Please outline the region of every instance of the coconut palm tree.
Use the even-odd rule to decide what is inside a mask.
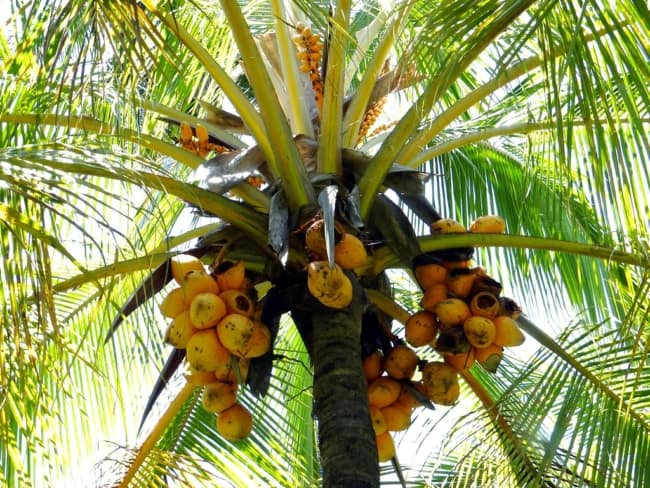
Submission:
[[[648,340],[649,306],[650,13],[645,2],[408,0],[390,2],[109,0],[55,1],[11,2],[11,17],[0,35],[1,241],[0,481],[7,486],[377,486],[381,483],[414,486],[646,486],[650,451]],[[373,352],[404,343],[404,323],[421,308],[422,291],[413,272],[421,265],[465,262],[471,258],[525,311],[516,321],[527,336],[524,348],[506,348],[496,371],[486,361],[461,370],[460,397],[450,405],[434,405],[406,379],[403,387],[430,408],[416,408],[409,429],[395,434],[396,456],[379,464],[362,363]],[[157,307],[173,286],[169,271],[172,257],[189,252],[217,271],[224,262],[243,262],[273,337],[273,350],[252,361],[238,400],[253,413],[254,427],[248,439],[230,443],[215,431],[215,417],[201,406],[201,388],[185,380],[182,371],[185,352],[162,342],[167,322]],[[353,290],[344,303],[320,302],[305,269],[317,259]],[[490,214],[503,216],[508,233],[431,232],[431,224],[450,218],[467,225],[476,217]],[[343,233],[360,237],[368,262],[350,272],[334,267],[335,246]],[[316,221],[323,222],[324,253],[306,247],[305,232]],[[415,348],[420,366],[441,360],[441,344]]]

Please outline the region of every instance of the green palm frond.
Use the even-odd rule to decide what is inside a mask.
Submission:
[[[243,391],[241,399],[254,413],[256,427],[249,439],[233,445],[220,438],[195,389],[174,415],[159,420],[184,383],[179,373],[156,403],[142,434],[136,432],[143,407],[169,350],[161,344],[165,322],[156,308],[162,297],[152,297],[127,317],[110,342],[103,344],[109,324],[150,270],[201,237],[217,242],[233,229],[246,235],[246,245],[228,247],[228,259],[246,259],[251,272],[275,274],[278,260],[267,247],[270,203],[279,188],[291,209],[290,226],[304,222],[321,175],[308,175],[294,137],[298,133],[318,142],[316,170],[343,177],[340,149],[360,148],[371,163],[348,184],[363,217],[370,215],[394,162],[432,174],[425,191],[437,212],[467,224],[482,214],[497,213],[506,219],[509,234],[429,237],[428,225],[406,209],[424,251],[474,245],[476,263],[486,268],[524,309],[528,346],[507,352],[495,376],[474,365],[457,406],[418,413],[410,430],[395,437],[408,486],[644,486],[648,484],[648,347],[650,144],[649,8],[641,2],[467,1],[330,2],[248,2],[71,0],[66,2],[36,1],[18,8],[8,26],[17,34],[0,33],[0,304],[0,484],[12,486],[119,484],[130,467],[136,467],[134,486],[315,486],[321,482],[309,358],[295,325],[283,318],[268,392],[262,399]],[[205,160],[180,146],[178,123],[207,127],[211,137],[240,152],[255,145],[264,156],[269,186],[260,191],[243,183],[220,196],[190,182],[190,172]],[[319,115],[309,77],[301,72],[292,38],[298,23],[308,24],[326,42],[324,109]],[[393,273],[395,305],[384,290],[374,297],[376,307],[403,317],[418,309],[419,292],[403,275]],[[379,239],[373,240],[368,280],[399,264],[399,256]],[[380,98],[386,102],[379,135],[359,133],[367,112]],[[163,434],[136,463],[137,448],[150,431]],[[382,484],[399,486],[393,466],[382,465]],[[214,115],[221,110],[235,114],[237,131]],[[185,202],[209,214],[208,218],[188,211]]]

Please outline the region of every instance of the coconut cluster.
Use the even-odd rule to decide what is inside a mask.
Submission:
[[[419,362],[418,358],[414,350],[405,344],[398,344],[384,353],[378,350],[365,357],[363,363],[363,369],[367,384],[368,401],[370,417],[375,434],[379,462],[389,461],[395,454],[395,446],[392,433],[405,430],[410,426],[413,412],[415,408],[422,406],[421,399],[426,397],[425,384],[421,381],[414,382],[410,381],[415,375]]]
[[[342,225],[336,224],[335,229],[334,266],[330,267],[328,262],[324,229],[324,222],[322,218],[317,218],[309,224],[304,235],[306,247],[310,261],[307,267],[308,289],[311,295],[324,305],[331,308],[340,309],[347,307],[351,302],[353,294],[352,284],[349,277],[345,274],[344,270],[354,270],[362,268],[367,263],[367,251],[362,241],[353,234],[346,232]]]
[[[423,290],[421,309],[409,316],[405,323],[404,340],[398,337],[392,339],[393,347],[386,351],[376,351],[364,358],[364,372],[367,382],[370,414],[377,438],[379,462],[389,461],[395,454],[392,432],[404,430],[410,425],[413,410],[428,401],[438,405],[448,406],[454,404],[460,396],[459,372],[469,368],[476,360],[488,371],[495,372],[505,348],[520,345],[525,339],[515,320],[522,311],[512,299],[501,296],[501,285],[481,267],[470,267],[470,261],[446,261],[437,257],[426,255],[417,260],[414,272],[417,281]],[[501,233],[505,230],[504,220],[497,216],[483,216],[473,222],[469,229],[454,220],[444,219],[431,224],[433,234],[462,232]],[[417,349],[430,346],[441,355],[440,360],[424,361],[419,359]]]
[[[512,299],[501,296],[502,287],[500,283],[487,274],[486,270],[480,266],[470,267],[469,261],[446,261],[432,258],[431,262],[418,264],[414,270],[416,280],[424,291],[420,305],[422,309],[411,316],[406,323],[405,332],[406,341],[415,347],[429,345],[442,355],[443,360],[457,371],[468,370],[476,360],[488,371],[495,372],[503,354],[503,348],[517,346],[523,343],[524,337],[515,320],[521,314],[521,309]],[[468,229],[458,222],[450,219],[443,219],[431,224],[433,234],[466,232],[485,233],[504,233],[506,224],[501,217],[489,215],[477,218]]]
[[[198,123],[194,131],[191,126],[185,122],[181,122],[179,132],[179,141],[178,141],[183,148],[204,158],[212,151],[220,153],[226,152],[230,149],[226,147],[209,141],[209,134],[206,128]]]
[[[176,348],[186,350],[186,377],[188,382],[204,388],[202,401],[205,410],[217,414],[216,428],[219,433],[228,440],[239,440],[245,438],[252,430],[252,415],[237,399],[239,385],[245,381],[250,359],[264,355],[270,350],[272,339],[270,329],[260,321],[260,312],[249,290],[243,262],[226,262],[217,267],[212,273],[194,256],[182,254],[171,259],[171,272],[178,286],[167,294],[159,306],[163,315],[171,319],[164,336],[165,342]]]
[[[299,67],[300,71],[307,74],[310,79],[315,98],[316,104],[320,112],[322,108],[324,87],[320,72],[320,65],[323,53],[324,45],[319,35],[312,32],[311,28],[300,23],[296,27],[296,35],[292,38],[297,47],[297,57],[300,63]]]

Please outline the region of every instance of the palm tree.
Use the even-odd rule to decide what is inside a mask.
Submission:
[[[376,486],[381,482],[421,486],[646,486],[650,448],[648,341],[650,268],[648,237],[650,134],[650,13],[644,2],[508,1],[287,2],[72,0],[12,3],[11,28],[0,35],[1,241],[0,481],[7,486]],[[409,430],[398,436],[395,462],[378,464],[361,363],[370,350],[401,342],[403,322],[419,308],[420,291],[410,272],[421,259],[466,258],[472,254],[526,312],[517,322],[529,339],[523,353],[507,349],[495,375],[477,364],[462,372],[462,395],[456,405],[416,410]],[[240,400],[254,413],[255,426],[249,439],[232,444],[215,433],[214,416],[201,408],[200,389],[186,385],[178,367],[184,353],[162,344],[165,322],[157,306],[167,290],[169,259],[181,252],[195,252],[207,263],[242,260],[256,283],[271,288],[264,309],[275,333],[273,351],[254,363]],[[304,226],[323,216],[329,248],[335,243],[334,220],[363,239],[370,254],[367,267],[346,275],[355,289],[352,303],[339,309],[321,305],[307,290]],[[461,233],[430,236],[429,224],[445,216],[468,224],[477,216],[496,213],[506,219],[508,234]],[[423,362],[439,357],[430,347],[416,349]],[[312,45],[303,26],[315,33]]]

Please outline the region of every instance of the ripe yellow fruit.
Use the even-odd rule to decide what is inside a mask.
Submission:
[[[209,134],[206,128],[201,124],[197,124],[195,131],[196,132],[196,136],[200,144],[201,143],[206,143],[209,139]]]
[[[189,340],[186,348],[187,360],[190,365],[198,371],[214,371],[226,364],[229,364],[231,354],[219,341],[216,330],[212,328],[196,331]]]
[[[397,345],[390,349],[386,354],[384,358],[383,367],[390,377],[397,379],[410,379],[414,374],[417,367],[418,358],[415,352],[409,347],[405,345]]]
[[[202,404],[206,411],[214,413],[218,413],[222,412],[236,403],[237,392],[237,388],[236,384],[223,382],[214,382],[205,386],[202,396]]]
[[[422,405],[420,401],[416,397],[414,393],[406,386],[402,385],[398,399],[393,403],[402,407],[411,410]],[[422,381],[412,383],[413,388],[419,391],[426,397],[426,389]]]
[[[425,310],[421,310],[410,316],[405,325],[405,339],[412,347],[420,347],[430,343],[435,339],[438,329],[435,317],[432,312]]]
[[[190,125],[183,121],[184,122],[180,122],[180,131],[179,138],[182,145],[184,146],[192,142],[193,135],[193,131]]]
[[[466,268],[458,268],[449,271],[446,282],[450,294],[459,298],[467,298],[470,294],[473,288],[476,278],[476,276],[473,270]]]
[[[432,285],[426,289],[420,302],[421,307],[425,310],[432,312],[437,303],[447,299],[448,297],[448,289],[446,283],[439,283]]]
[[[386,422],[382,413],[381,409],[373,405],[369,405],[369,410],[370,418],[373,428],[375,435],[381,434],[387,430]]]
[[[184,291],[180,288],[174,288],[168,293],[162,301],[159,306],[161,312],[165,317],[172,318],[176,317],[185,310],[186,306],[184,298]]]
[[[486,347],[476,350],[476,359],[481,365],[485,369],[490,372],[495,373],[499,364],[501,361],[503,353],[503,348],[493,343]]]
[[[382,408],[381,412],[385,420],[386,428],[387,430],[392,432],[405,430],[411,425],[411,409],[400,406],[396,401],[395,403]]]
[[[463,329],[469,343],[476,348],[480,349],[486,347],[492,343],[496,335],[496,329],[493,321],[485,317],[473,316],[464,321],[463,325]]]
[[[367,261],[367,253],[362,241],[352,234],[345,233],[339,242],[335,245],[334,256],[335,261],[341,268],[350,270],[364,266]]]
[[[226,262],[222,263],[216,270],[216,279],[219,286],[220,290],[224,291],[234,289],[242,289],[246,283],[245,266],[243,261],[236,262],[238,263]]]
[[[397,400],[401,390],[401,384],[393,378],[386,376],[382,376],[372,381],[368,386],[368,401],[369,405],[373,405],[382,408],[391,404]]]
[[[194,270],[188,272],[184,277],[181,285],[184,295],[185,303],[191,303],[193,298],[200,293],[211,293],[218,295],[220,291],[217,283],[210,275]]]
[[[512,318],[505,316],[500,316],[493,319],[494,327],[495,325],[496,333],[493,342],[500,346],[508,347],[519,346],[525,341],[525,337],[518,325]]]
[[[324,232],[324,219],[318,219],[308,227],[305,233],[305,243],[308,250],[319,257],[324,258],[327,256]]]
[[[463,233],[467,232],[466,228],[460,223],[455,220],[451,219],[441,219],[431,224],[431,232],[434,233],[444,234],[449,233]]]
[[[192,299],[189,310],[191,322],[198,329],[203,329],[216,326],[221,319],[226,315],[226,306],[221,298],[216,294],[208,292],[198,294]]]
[[[469,231],[476,233],[501,233],[505,232],[505,222],[503,218],[499,216],[493,215],[488,215],[477,218],[470,226]]]
[[[415,274],[416,280],[422,289],[426,290],[432,286],[432,285],[444,283],[446,279],[448,271],[445,267],[440,264],[431,263],[431,264],[420,265],[415,268]]]
[[[255,310],[253,302],[247,294],[238,289],[230,289],[221,292],[219,296],[224,302],[228,314],[235,313],[248,316],[252,316]]]
[[[206,274],[204,266],[200,260],[194,256],[187,254],[180,254],[171,258],[171,272],[173,277],[178,284],[182,284],[185,277],[189,272],[194,271]]]
[[[473,296],[470,302],[470,310],[473,316],[481,316],[492,319],[497,316],[500,306],[499,300],[490,292],[483,291],[478,293]]]
[[[189,340],[195,333],[197,331],[191,322],[188,309],[186,310],[174,318],[165,331],[164,342],[178,349],[185,349]]]
[[[235,404],[218,414],[216,424],[217,430],[221,436],[228,440],[233,441],[241,440],[247,437],[252,432],[252,415],[244,406],[239,403]]]
[[[384,370],[382,365],[383,361],[383,355],[381,351],[378,350],[373,352],[365,358],[363,360],[363,368],[364,376],[368,382],[370,382],[381,376]]]
[[[433,361],[426,364],[422,370],[422,380],[426,389],[428,398],[435,403],[443,405],[449,405],[453,403],[458,399],[460,392],[458,380],[458,374],[455,368],[443,362],[437,361]]]
[[[218,323],[216,328],[219,339],[223,346],[233,354],[241,357],[248,348],[248,344],[252,338],[255,327],[253,321],[248,317],[238,314],[228,314]]]
[[[347,307],[352,300],[353,293],[351,281],[336,263],[331,269],[327,261],[314,261],[308,264],[308,288],[310,293],[325,306],[332,308],[339,309]]]
[[[444,361],[452,366],[458,371],[460,371],[471,368],[471,367],[475,361],[476,349],[471,346],[466,352],[462,352],[454,354],[450,353],[443,353]]]
[[[463,300],[456,298],[451,298],[438,302],[433,308],[433,312],[438,318],[441,328],[446,328],[461,324],[471,316],[471,313],[468,305]]]
[[[215,382],[216,378],[214,372],[202,371],[198,371],[193,368],[187,364],[185,370],[183,374],[187,382],[195,386],[203,386]]]
[[[392,437],[388,431],[383,432],[383,433],[376,436],[376,442],[378,454],[378,462],[384,462],[388,461],[394,457],[396,453],[394,442]]]
[[[245,349],[241,351],[241,357],[248,358],[254,358],[262,356],[270,350],[272,339],[270,330],[264,323],[257,321],[253,321],[254,327],[250,340],[248,341]]]
[[[250,363],[250,360],[245,358],[239,358],[231,354],[227,362],[218,366],[214,373],[217,380],[218,381],[234,383],[242,383],[246,380]]]

